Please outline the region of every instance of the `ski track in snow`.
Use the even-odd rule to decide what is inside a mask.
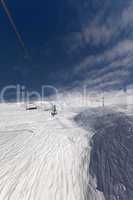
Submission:
[[[0,179],[0,200],[104,200],[100,193],[96,193],[95,188],[93,190],[90,188],[91,193],[88,197],[88,187],[89,181],[88,168],[90,160],[90,148],[87,137],[88,137],[88,132],[77,126],[75,122],[71,119],[77,114],[71,111],[67,111],[60,113],[54,118],[51,117],[49,112],[45,112],[40,110],[30,111],[26,111],[22,108],[13,104],[5,105],[0,105]]]
[[[86,184],[86,180],[87,168],[84,161],[88,152],[88,144],[85,136],[86,132],[82,129],[78,128],[74,123],[62,115],[54,118],[51,117],[48,112],[40,111],[26,111],[21,108],[14,105],[4,105],[0,107],[0,182],[0,200],[72,200],[81,200],[85,198]]]

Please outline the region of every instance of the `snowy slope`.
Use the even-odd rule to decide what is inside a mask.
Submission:
[[[77,126],[77,125],[72,119],[77,113],[72,111],[70,108],[62,111],[54,118],[51,117],[49,112],[42,110],[26,111],[23,105],[11,104],[1,104],[0,107],[0,200],[74,200],[96,200],[104,200],[103,196],[100,192],[96,191],[96,183],[88,191],[88,186],[91,181],[88,172],[90,157],[90,148],[88,139],[92,134]]]
[[[82,127],[90,133],[90,127],[95,133],[91,140],[91,153],[89,171],[91,175],[96,178],[97,185],[97,189],[103,193],[106,200],[133,200],[133,162],[132,160],[133,150],[132,146],[133,142],[133,115],[127,115],[123,112],[119,112],[115,109],[105,108],[92,108],[94,109],[89,109],[81,113],[75,117],[75,121]]]

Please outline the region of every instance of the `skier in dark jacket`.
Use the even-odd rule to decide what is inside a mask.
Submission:
[[[55,104],[54,106],[53,104],[52,109],[51,115],[54,117],[56,114],[57,116],[57,109]]]

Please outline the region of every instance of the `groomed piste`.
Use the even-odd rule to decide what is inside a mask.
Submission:
[[[91,138],[91,132],[89,133],[82,128],[79,127],[77,123],[73,121],[74,116],[80,111],[72,111],[71,107],[59,112],[57,116],[53,117],[50,115],[49,111],[45,111],[40,109],[28,111],[20,104],[10,103],[8,104],[0,104],[0,179],[0,200],[74,200],[88,200],[88,196],[91,200],[99,199],[104,199],[102,193],[96,190],[96,184],[91,184],[93,182],[89,176],[90,150],[89,138]],[[88,191],[89,184],[90,186]]]

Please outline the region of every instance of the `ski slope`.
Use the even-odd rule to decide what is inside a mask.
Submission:
[[[88,138],[91,138],[91,131],[90,135],[83,129],[77,126],[77,124],[73,121],[73,117],[78,114],[70,109],[61,111],[54,119],[49,112],[42,110],[26,111],[23,106],[11,103],[13,104],[1,104],[0,107],[0,200],[97,200],[104,199],[101,193],[96,191],[96,184],[93,185],[88,188],[91,181],[89,175],[88,170],[90,158],[90,147]]]

